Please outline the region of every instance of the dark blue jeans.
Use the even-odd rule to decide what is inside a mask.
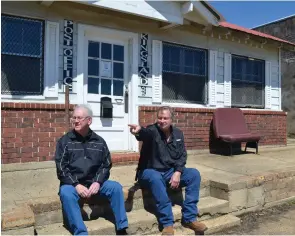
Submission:
[[[78,202],[80,198],[75,188],[71,185],[61,185],[59,193],[64,213],[67,219],[71,232],[75,235],[88,235],[87,229],[83,221],[79,204]],[[98,193],[100,196],[104,196],[108,198],[115,217],[116,225],[116,230],[124,229],[128,227],[128,222],[126,213],[125,209],[124,194],[123,196],[122,186],[118,182],[107,180],[102,185]]]
[[[171,226],[174,224],[174,219],[172,211],[172,205],[167,193],[166,188],[174,172],[174,168],[164,171],[158,171],[154,169],[146,169],[140,172],[139,173],[139,182],[142,186],[150,189],[154,198],[156,202],[156,205],[159,223],[164,227]],[[199,194],[201,178],[199,171],[197,169],[189,168],[184,168],[183,172],[180,179],[180,187],[185,187],[185,199],[182,206],[182,222],[189,223],[195,221],[198,213],[197,204],[199,200]]]

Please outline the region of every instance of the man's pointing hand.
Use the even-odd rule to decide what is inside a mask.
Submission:
[[[128,126],[130,127],[130,132],[134,135],[135,135],[141,130],[141,126],[133,124],[129,124]]]

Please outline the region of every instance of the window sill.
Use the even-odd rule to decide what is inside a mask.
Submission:
[[[196,104],[180,103],[174,103],[162,102],[162,105],[165,106],[175,107],[188,108],[213,108],[209,106],[210,105],[200,104]]]
[[[31,95],[1,95],[1,99],[5,99],[4,100],[8,99],[23,100],[45,100],[45,96],[43,95],[35,95],[37,96]]]

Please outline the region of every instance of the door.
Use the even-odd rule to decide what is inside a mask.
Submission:
[[[121,151],[128,150],[129,146],[128,139],[129,132],[128,131],[128,78],[128,55],[128,42],[120,41],[94,37],[87,37],[85,44],[86,57],[85,76],[87,91],[84,92],[84,102],[88,104],[93,110],[93,122],[91,126],[91,129],[104,138],[111,152],[112,151]],[[108,109],[112,109],[112,117],[103,117],[101,109],[103,104]],[[109,104],[101,103],[101,98],[110,100]],[[113,108],[109,108],[111,104]]]

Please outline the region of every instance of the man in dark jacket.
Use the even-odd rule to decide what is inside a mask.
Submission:
[[[98,135],[89,128],[92,122],[92,113],[91,109],[84,105],[80,105],[75,108],[71,119],[74,129],[61,137],[57,143],[55,158],[58,179],[60,180],[60,188],[59,193],[63,209],[69,225],[70,229],[74,235],[87,235],[88,233],[81,214],[80,207],[78,202],[80,198],[89,198],[94,195],[98,194],[109,199],[115,217],[117,234],[127,234],[126,229],[128,226],[128,222],[125,209],[124,198],[122,187],[118,182],[108,180],[110,174],[110,170],[112,166],[110,153],[107,145],[104,139]]]
[[[199,192],[201,179],[199,171],[195,169],[185,167],[187,156],[184,141],[184,137],[182,131],[172,125],[173,116],[173,112],[170,107],[166,106],[158,110],[156,123],[145,128],[135,125],[129,125],[131,133],[134,134],[138,141],[143,142],[139,160],[137,177],[141,185],[150,189],[155,200],[157,209],[159,223],[163,226],[162,235],[173,235],[174,231],[173,227],[174,219],[172,211],[172,204],[167,194],[166,187],[168,183],[173,190],[179,187],[186,187],[185,192],[185,199],[182,208],[182,225],[199,233],[203,232],[207,229],[206,225],[197,221],[197,204],[199,200]]]

